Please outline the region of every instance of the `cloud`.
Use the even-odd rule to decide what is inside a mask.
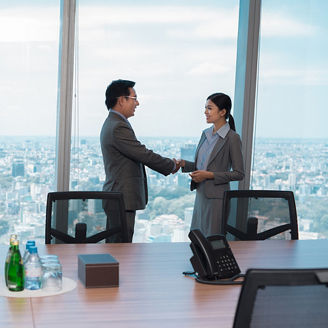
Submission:
[[[227,89],[232,94],[234,86],[236,45],[238,22],[238,8],[223,9],[218,6],[158,6],[154,5],[114,6],[80,5],[76,22],[79,26],[79,72],[81,96],[81,131],[91,134],[100,132],[86,118],[89,111],[94,108],[101,123],[106,112],[103,102],[105,83],[114,77],[129,78],[138,82],[137,87],[142,103],[135,122],[144,136],[150,133],[141,118],[151,117],[155,134],[170,134],[176,130],[182,135],[197,130],[203,120],[203,105],[206,96],[217,89]],[[56,79],[57,59],[57,50],[45,43],[49,41],[57,42],[59,31],[59,6],[42,8],[26,6],[0,10],[0,42],[10,42],[16,45],[19,51],[20,42],[40,41],[42,48],[34,49],[35,45],[26,53],[21,50],[21,55],[8,43],[1,51],[3,63],[13,62],[16,69],[10,72],[11,76],[18,73],[37,88],[42,88],[49,93],[54,92],[51,102],[45,92],[32,99],[30,93],[18,98],[25,99],[29,110],[23,112],[32,117],[38,117],[40,122],[48,122],[49,118],[45,117],[49,110],[44,111],[51,103],[54,116],[56,101],[55,97]],[[328,84],[328,72],[314,68],[310,70],[294,69],[291,65],[286,69],[281,68],[276,54],[285,53],[289,49],[280,48],[271,54],[276,61],[268,61],[268,65],[260,65],[260,81],[278,84]],[[285,13],[273,12],[264,12],[262,22],[262,37],[279,37],[284,38],[312,36],[318,31],[318,27],[311,25]],[[12,111],[22,108],[20,103],[11,97],[11,85],[7,77],[0,87]],[[186,116],[186,123],[182,126],[181,121],[171,122],[177,111]],[[27,116],[16,130],[26,134]],[[47,124],[36,123],[34,127],[36,134],[42,128],[46,129]],[[16,116],[7,122],[8,130],[12,128]],[[159,113],[163,113],[160,126],[153,122],[157,122]],[[50,74],[47,66],[52,67]]]
[[[276,69],[273,68],[269,69],[263,69],[260,73],[260,82],[277,84],[277,83],[281,84],[285,84],[292,85],[290,84],[299,85],[328,85],[328,71],[320,69],[293,69],[289,68],[285,69]]]
[[[170,28],[166,31],[170,37],[188,39],[192,38],[213,39],[219,39],[236,38],[238,30],[238,7],[230,8],[206,8],[203,6],[155,6],[146,6],[138,5],[126,7],[120,6],[80,6],[80,27],[90,31],[112,26],[127,26],[139,24],[140,26],[155,25],[161,26],[163,29]],[[317,33],[318,27],[303,22],[290,15],[276,11],[266,11],[262,13],[261,28],[261,33],[263,37],[273,37],[277,36],[282,37],[309,36]]]
[[[219,19],[228,20],[232,10],[219,8],[218,12],[212,9],[205,9],[204,6],[193,6],[189,5],[183,6],[167,6],[150,5],[121,6],[99,6],[93,5],[91,6],[80,6],[79,10],[81,17],[88,17],[88,19],[80,22],[82,25],[92,27],[96,25],[109,25],[134,24],[138,23],[145,24],[156,24],[191,23],[196,23],[200,21],[217,20]]]
[[[190,75],[197,75],[195,76],[204,75],[223,74],[227,73],[231,71],[231,66],[226,65],[217,63],[209,62],[202,62],[195,66],[187,73]]]
[[[271,12],[265,11],[262,16],[261,21],[261,37],[281,37],[285,38],[292,37],[297,37],[310,36],[314,35],[317,31],[318,27],[299,21],[293,17],[279,12]]]
[[[53,7],[42,8],[28,7],[18,7],[14,7],[9,9],[2,9],[0,12],[0,42],[22,42],[45,41],[58,41],[59,33],[59,8]]]
[[[159,27],[163,34],[167,34],[169,38],[186,39],[210,39],[214,38],[217,39],[236,38],[238,26],[238,7],[232,9],[214,8],[208,9],[201,6],[148,6],[138,6],[125,7],[111,6],[99,7],[101,6],[84,6],[79,8],[80,14],[80,29],[87,33],[96,35],[98,30],[102,35],[104,30],[106,30],[106,36],[116,38],[120,36],[115,31],[115,27],[118,26],[123,30],[137,24],[139,29],[151,27],[153,29]],[[81,37],[84,38],[83,34],[81,32]],[[148,28],[147,33],[151,32]]]
[[[81,40],[88,39],[88,35],[98,35],[109,34],[116,38],[121,35],[110,30],[110,26],[116,26],[129,28],[129,26],[139,24],[140,26],[157,25],[166,30],[170,37],[189,39],[193,38],[212,39],[220,39],[235,38],[237,34],[238,22],[238,7],[230,8],[206,8],[202,6],[155,6],[143,5],[127,6],[101,6],[97,5],[87,6],[81,5],[78,9],[79,18],[75,21],[80,25],[80,30],[84,32],[80,34]],[[59,6],[54,7],[16,6],[12,8],[2,9],[0,13],[0,42],[43,41],[54,41],[58,40],[59,24]],[[289,37],[314,35],[319,27],[305,23],[283,13],[265,11],[262,16],[261,25],[261,32],[263,37]]]

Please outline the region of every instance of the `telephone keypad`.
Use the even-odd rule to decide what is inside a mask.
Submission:
[[[227,276],[231,277],[231,274],[238,274],[240,271],[235,259],[234,258],[232,254],[230,255],[226,253],[225,254],[219,255],[216,262],[217,264],[218,273],[219,277],[223,278]]]

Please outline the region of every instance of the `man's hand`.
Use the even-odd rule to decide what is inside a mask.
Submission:
[[[203,170],[198,170],[189,174],[194,182],[199,183],[207,179],[214,179],[214,175],[213,172],[211,172]]]

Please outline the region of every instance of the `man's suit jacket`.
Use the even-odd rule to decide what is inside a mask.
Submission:
[[[244,167],[241,146],[241,141],[239,135],[234,131],[231,128],[224,139],[220,138],[216,143],[210,156],[207,166],[207,171],[210,171],[214,173],[214,179],[209,179],[205,180],[205,196],[208,198],[223,198],[224,191],[230,189],[229,182],[231,181],[242,180],[244,177]],[[183,172],[190,172],[196,170],[196,164],[199,150],[206,138],[204,130],[203,132],[200,141],[196,150],[195,158],[195,162],[185,161],[186,163]],[[198,184],[192,181],[190,186],[192,190],[196,189]]]
[[[100,136],[101,146],[106,176],[103,190],[108,191],[118,191],[123,193],[126,210],[131,210],[144,209],[147,203],[148,199],[147,179],[144,166],[145,165],[156,171],[164,175],[168,175],[174,170],[174,162],[170,159],[161,156],[148,149],[138,141],[130,124],[120,116],[114,112],[110,112],[103,125]]]

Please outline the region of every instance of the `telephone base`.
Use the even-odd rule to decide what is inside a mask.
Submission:
[[[240,280],[236,281],[236,279],[245,277],[245,274],[238,274],[230,278],[222,279],[211,279],[203,278],[199,277],[196,273],[195,278],[195,280],[200,283],[206,284],[219,285],[241,285],[243,284],[243,280]]]

